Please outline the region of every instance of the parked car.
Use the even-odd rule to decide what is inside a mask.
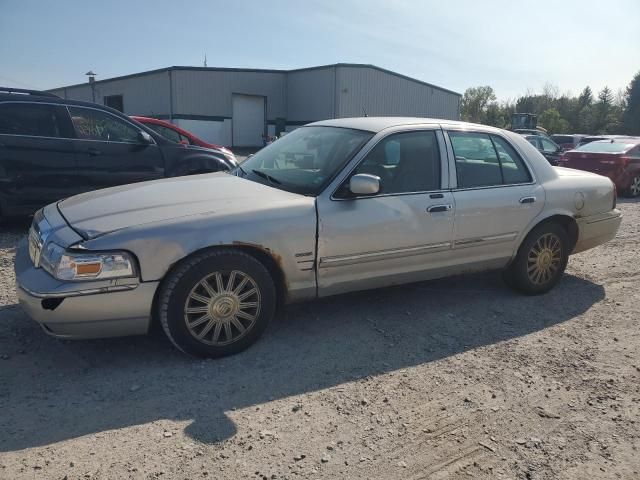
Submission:
[[[101,105],[64,99],[44,92],[16,89],[0,88],[0,216],[23,215],[33,214],[38,208],[60,199],[86,191],[135,182],[198,173],[228,170],[232,167],[224,156],[202,148],[176,144],[119,112]]]
[[[206,142],[193,134],[169,122],[163,120],[141,116],[131,116],[131,118],[153,130],[167,139],[177,143],[198,146],[212,150],[223,155],[233,167],[237,166],[238,162],[232,151],[223,146]]]
[[[550,139],[560,146],[564,152],[565,151],[570,150],[576,148],[581,140],[588,135],[574,134],[555,134],[550,136]]]
[[[632,197],[640,197],[640,138],[628,137],[624,138],[616,138],[605,140],[594,141],[564,153],[559,165],[596,173],[606,176],[614,182],[618,190],[625,195]]]
[[[28,237],[17,248],[15,267],[18,296],[24,309],[50,334],[65,338],[89,338],[146,333],[154,318],[178,349],[196,356],[217,357],[242,351],[260,337],[280,304],[482,270],[503,269],[505,281],[524,294],[545,294],[560,280],[570,255],[602,244],[615,236],[621,221],[612,181],[599,175],[554,167],[522,136],[487,126],[440,120],[370,117],[317,122],[297,129],[245,160],[232,174],[220,173],[160,180],[87,193],[47,206],[36,214]]]
[[[536,135],[526,135],[525,138],[534,146],[539,150],[548,161],[552,165],[558,165],[558,161],[562,153],[561,147],[554,142],[549,138],[544,137]]]

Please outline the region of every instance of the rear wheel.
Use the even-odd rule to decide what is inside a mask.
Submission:
[[[169,274],[160,293],[159,311],[162,327],[169,338],[182,352],[201,357],[220,357],[237,353],[247,348],[261,336],[275,312],[276,294],[274,283],[267,269],[252,256],[230,249],[207,251],[185,261]]]
[[[639,197],[640,195],[640,175],[635,175],[637,176],[632,177],[630,185],[626,192],[629,197],[634,197],[632,198]]]
[[[548,292],[560,279],[567,265],[570,245],[568,235],[562,226],[554,223],[549,223],[540,226],[531,231],[522,244],[514,261],[505,273],[503,277],[508,284],[520,292],[530,295],[542,294]]]

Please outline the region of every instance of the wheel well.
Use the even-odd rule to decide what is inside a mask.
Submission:
[[[281,307],[284,303],[287,295],[286,286],[286,278],[280,265],[271,253],[260,247],[251,245],[235,245],[230,246],[254,257],[266,267],[272,277],[276,288],[278,307]]]
[[[562,215],[558,214],[547,218],[535,226],[537,227],[544,224],[551,223],[555,223],[561,225],[566,231],[570,241],[570,251],[573,251],[578,239],[578,235],[579,231],[577,223],[574,218],[566,215]]]
[[[191,257],[207,250],[220,249],[234,249],[240,251],[253,257],[265,266],[274,281],[277,297],[277,309],[284,305],[287,293],[285,275],[275,258],[267,251],[257,246],[252,245],[236,244],[234,245],[221,245],[205,248],[192,252],[175,263],[168,269],[156,290],[152,303],[149,330],[151,332],[157,329],[160,323],[157,316],[158,303],[163,284],[171,271],[177,266]]]

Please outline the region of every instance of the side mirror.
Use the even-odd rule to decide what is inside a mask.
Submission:
[[[152,137],[147,132],[140,130],[138,135],[138,139],[140,143],[146,144],[148,145],[154,143]]]
[[[380,192],[380,177],[370,174],[357,174],[350,178],[349,189],[353,195],[374,195]]]

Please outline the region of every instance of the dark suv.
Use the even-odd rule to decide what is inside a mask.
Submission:
[[[228,170],[232,167],[223,156],[203,148],[174,143],[125,115],[111,108],[91,103],[67,100],[45,92],[17,89],[0,88],[0,216],[33,214],[38,208],[66,197],[87,191],[124,184],[167,177]]]

